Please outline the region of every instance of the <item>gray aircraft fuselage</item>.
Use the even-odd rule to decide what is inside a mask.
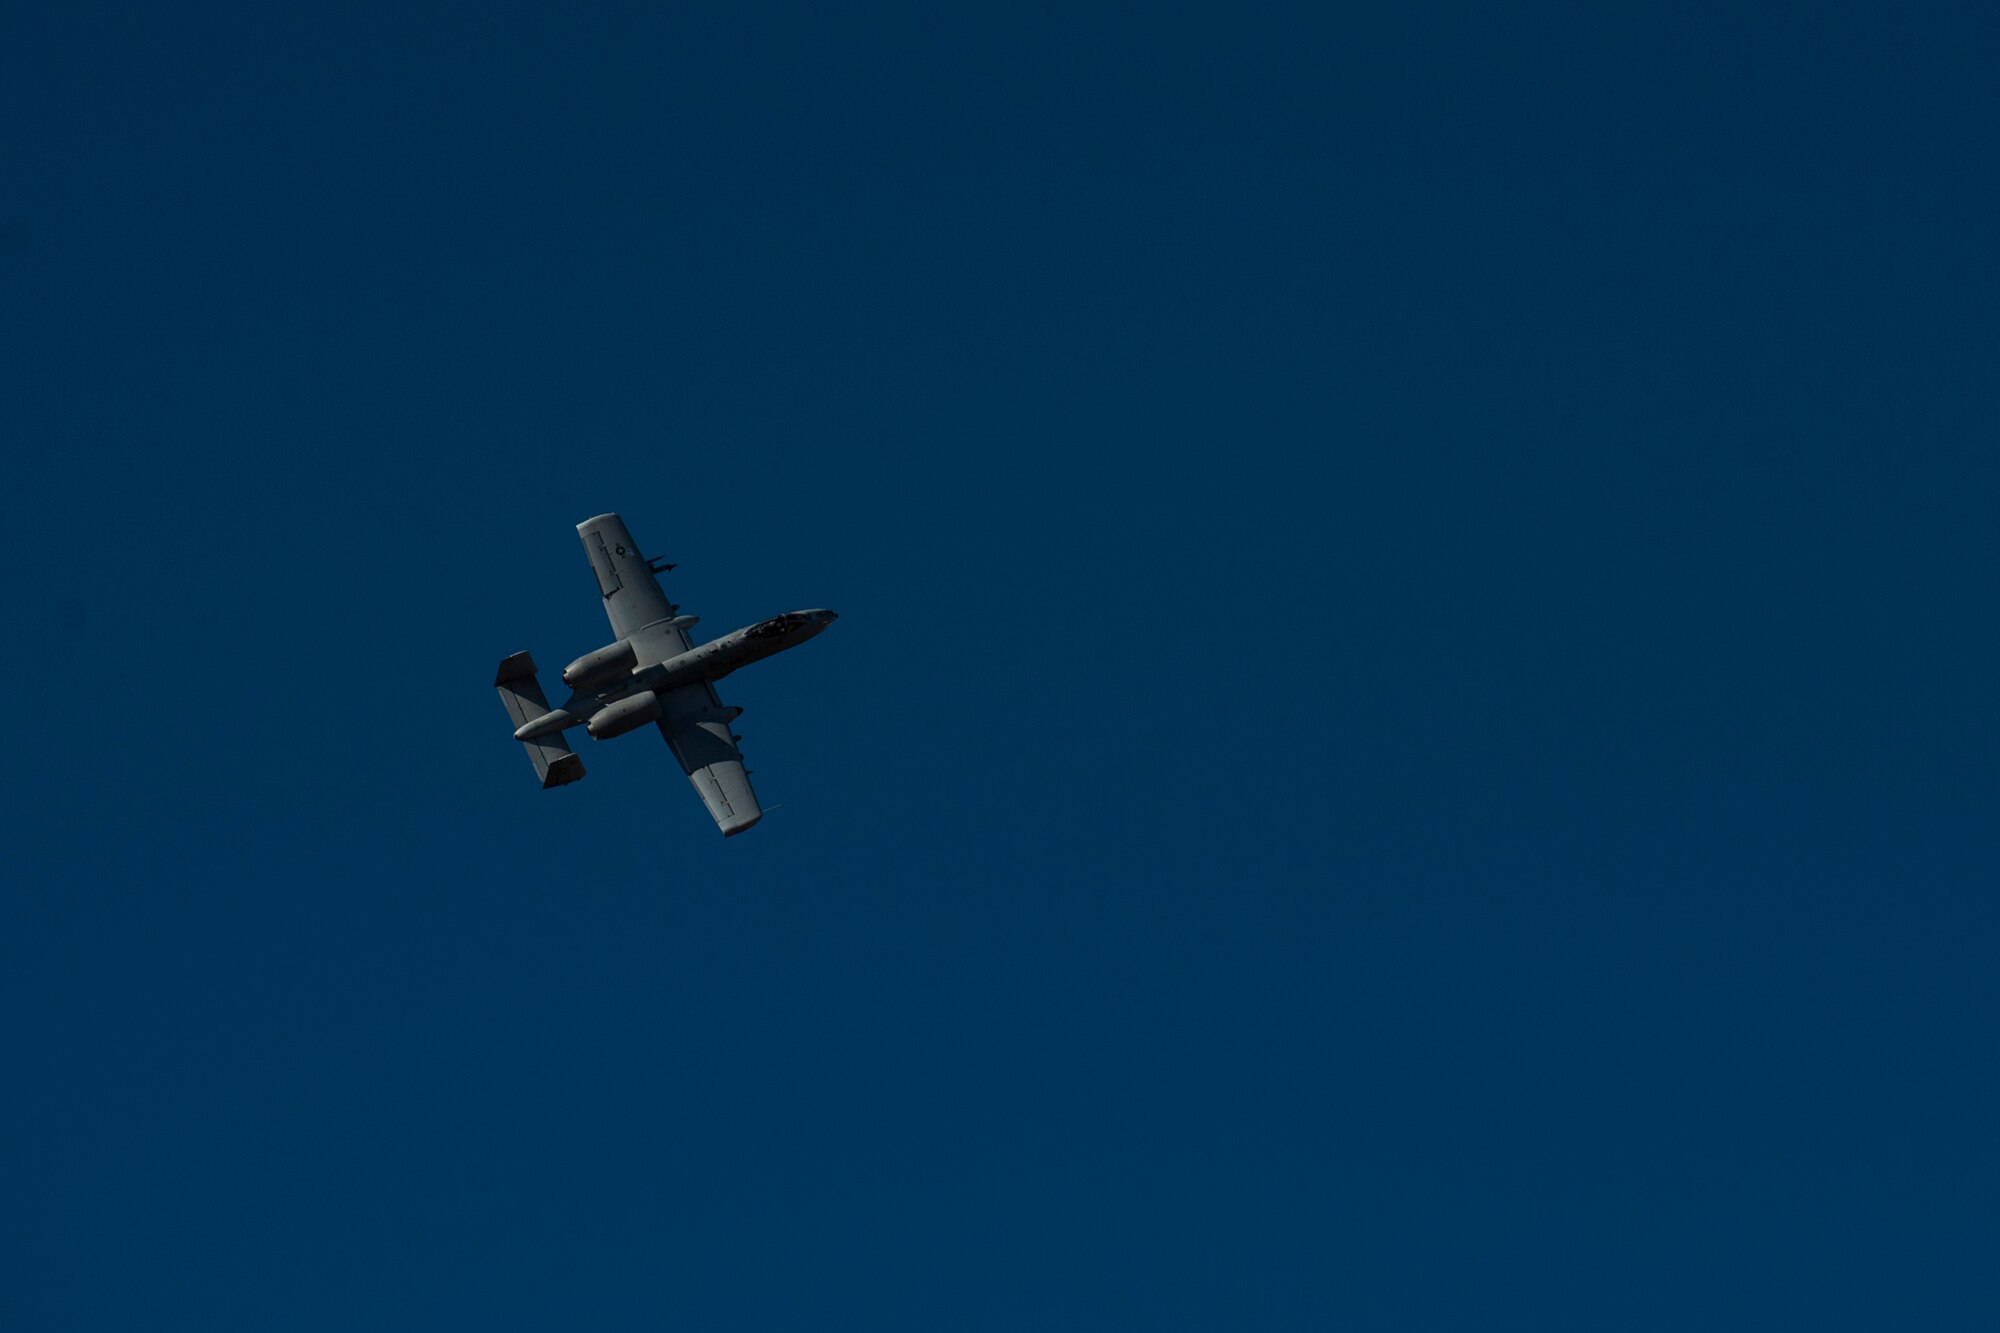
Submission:
[[[606,511],[575,526],[614,639],[570,662],[561,675],[570,692],[560,708],[551,708],[531,652],[509,653],[497,666],[493,686],[543,790],[563,788],[585,777],[584,761],[570,746],[567,729],[581,726],[593,740],[611,740],[652,724],[659,732],[723,837],[733,837],[760,823],[764,813],[746,766],[735,724],[744,710],[723,703],[716,682],[745,666],[818,637],[837,617],[826,609],[785,613],[698,646],[690,633],[696,617],[682,615],[659,580],[674,565],[644,554],[621,515]]]
[[[623,647],[623,641],[578,660],[565,673],[565,679],[579,685],[562,705],[521,725],[514,733],[517,740],[530,741],[576,726],[584,726],[617,705],[703,681],[714,682],[747,665],[803,643],[824,631],[838,616],[832,610],[818,609],[783,614],[741,629],[657,663],[626,673],[611,671],[603,682],[589,679],[593,660]],[[677,624],[693,624],[695,617],[682,617]],[[605,657],[604,665],[609,668],[616,657]]]

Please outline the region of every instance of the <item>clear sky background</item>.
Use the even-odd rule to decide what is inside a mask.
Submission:
[[[1992,1329],[2000,1318],[1999,709],[1995,10],[1791,5],[557,7],[40,7],[0,35],[0,420],[9,683],[0,928],[0,1319],[9,1329]],[[725,843],[656,735],[585,746],[586,782],[542,793],[489,684],[501,656],[528,647],[548,671],[609,637],[573,524],[618,509],[711,634],[796,606],[842,612],[826,636],[727,683],[769,819]]]

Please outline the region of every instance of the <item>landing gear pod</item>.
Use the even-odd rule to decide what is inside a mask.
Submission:
[[[601,740],[618,736],[661,718],[663,710],[659,696],[649,692],[628,698],[609,706],[592,716],[587,725],[587,730],[591,738]]]

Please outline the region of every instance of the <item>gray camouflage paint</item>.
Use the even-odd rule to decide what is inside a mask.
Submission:
[[[825,608],[786,613],[697,646],[687,633],[698,618],[679,615],[658,582],[657,571],[668,567],[643,556],[619,514],[602,514],[577,526],[616,640],[570,663],[563,678],[575,688],[561,706],[551,710],[541,689],[532,656],[520,652],[502,661],[495,685],[545,789],[582,778],[582,760],[571,751],[564,732],[580,725],[595,739],[609,739],[654,721],[725,837],[755,826],[763,814],[730,726],[742,710],[723,705],[713,683],[744,666],[801,644],[823,632],[838,616]]]

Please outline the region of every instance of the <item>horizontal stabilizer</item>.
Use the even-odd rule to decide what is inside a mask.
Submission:
[[[496,674],[496,688],[514,726],[518,728],[550,711],[536,674],[536,666],[529,652],[521,652],[504,659]],[[581,759],[572,752],[564,735],[557,731],[522,743],[545,789],[570,783],[586,776]]]

